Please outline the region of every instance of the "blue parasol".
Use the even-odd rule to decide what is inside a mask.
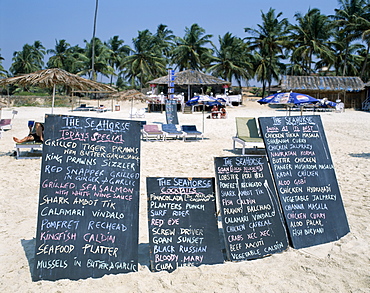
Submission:
[[[202,131],[204,134],[204,111],[205,105],[210,106],[215,106],[213,105],[221,106],[222,104],[222,102],[227,102],[222,98],[217,98],[217,99],[211,96],[205,95],[198,95],[200,96],[196,96],[186,102],[186,105],[191,106],[199,105],[203,105],[203,122]]]
[[[200,96],[196,96],[186,102],[186,105],[190,106],[199,105],[206,105],[211,106],[216,105],[221,106],[223,102],[225,102],[227,101],[222,98],[216,98],[206,95],[198,95]]]
[[[320,101],[319,100],[308,95],[299,93],[291,92],[287,93],[278,93],[271,95],[268,96],[257,101],[258,103],[263,104],[292,104],[296,105],[308,103],[317,103]]]

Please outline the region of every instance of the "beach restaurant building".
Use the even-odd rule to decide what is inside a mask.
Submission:
[[[367,97],[367,91],[365,91],[365,86],[363,81],[358,77],[330,76],[284,76],[280,82],[281,91],[292,91],[307,94],[318,99],[328,98],[327,99],[334,102],[340,100],[344,103],[346,108],[362,109],[362,105]]]

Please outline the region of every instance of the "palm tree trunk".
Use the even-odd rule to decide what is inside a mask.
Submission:
[[[370,46],[368,45],[370,45],[368,42],[367,47],[367,51],[365,59],[363,65],[360,77],[362,78],[360,79],[363,79],[365,71],[366,66],[367,68],[368,53],[369,55]]]
[[[95,60],[95,42],[96,24],[97,18],[98,4],[98,0],[96,0],[95,12],[94,17],[93,33],[92,44],[92,80],[96,81],[95,70],[94,66]]]

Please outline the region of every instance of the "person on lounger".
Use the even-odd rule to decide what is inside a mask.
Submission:
[[[44,139],[43,135],[44,129],[44,127],[42,123],[37,122],[35,123],[34,132],[32,132],[32,126],[29,126],[30,130],[30,134],[22,139],[19,139],[15,137],[13,137],[13,140],[18,143],[20,143],[32,141],[39,143],[43,143]]]

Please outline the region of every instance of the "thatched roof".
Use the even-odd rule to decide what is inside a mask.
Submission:
[[[362,80],[358,77],[331,76],[284,76],[282,79],[280,84],[283,91],[317,91],[336,92],[347,91],[351,92],[356,91],[360,91],[364,89],[364,84]]]
[[[179,85],[223,85],[225,84],[230,85],[231,83],[215,77],[211,75],[208,75],[198,71],[192,70],[187,70],[175,73],[175,75],[174,84]],[[168,84],[168,75],[161,77],[148,82],[150,84],[159,84],[163,85]]]
[[[4,86],[12,84],[17,84],[21,86],[38,86],[48,88],[53,88],[54,85],[64,85],[75,89],[82,90],[88,90],[93,89],[97,90],[114,92],[114,89],[107,85],[83,78],[77,75],[68,72],[62,69],[56,68],[41,70],[32,73],[26,74],[19,76],[3,79],[0,80],[0,86]]]
[[[139,100],[143,102],[148,100],[148,98],[142,93],[136,90],[125,90],[127,91],[118,92],[112,95],[113,98],[119,100],[124,100],[122,101],[129,100]]]

